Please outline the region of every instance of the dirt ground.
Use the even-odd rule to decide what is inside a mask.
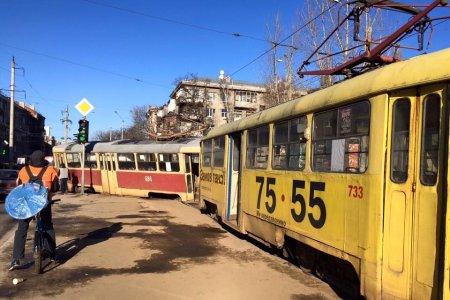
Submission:
[[[175,200],[161,200],[88,194],[90,195],[57,195],[62,201],[52,207],[57,237],[58,263],[48,265],[44,274],[35,275],[31,253],[32,233],[35,223],[31,223],[27,244],[24,269],[8,272],[7,268],[11,259],[13,231],[0,247],[0,262],[3,267],[0,271],[0,297],[27,299],[131,299],[338,299],[338,295],[326,284],[296,267],[285,260],[273,255],[242,237],[232,234],[193,207],[181,203]],[[12,282],[13,278],[22,278],[26,280],[15,286]]]

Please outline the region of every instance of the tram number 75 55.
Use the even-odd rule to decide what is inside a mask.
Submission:
[[[308,212],[308,220],[313,227],[318,229],[324,226],[326,219],[326,208],[323,199],[314,195],[316,191],[325,191],[325,182],[310,182],[310,190],[308,207],[313,208],[317,206],[320,212],[318,218],[315,218],[312,212]],[[307,209],[304,196],[297,191],[300,189],[305,189],[305,180],[293,180],[291,200],[293,204],[300,203],[300,211],[298,214],[294,207],[290,209],[293,220],[299,223],[304,221]],[[276,207],[277,199],[275,191],[272,187],[276,184],[276,178],[267,177],[267,182],[265,192],[266,201],[265,202],[265,207],[268,213],[273,213]],[[260,209],[263,189],[265,178],[258,176],[256,178],[256,182],[260,184],[259,189],[257,203],[257,209]]]

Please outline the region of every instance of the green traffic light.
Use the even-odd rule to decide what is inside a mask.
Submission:
[[[88,135],[89,121],[82,119],[83,120],[79,120],[78,136],[77,139],[78,143],[83,143],[83,144],[88,142]]]

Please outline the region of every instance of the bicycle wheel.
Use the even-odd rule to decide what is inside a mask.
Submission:
[[[35,271],[37,274],[41,274],[42,272],[42,263],[43,259],[42,250],[42,237],[40,232],[38,231],[35,232],[34,243],[34,251],[33,256],[34,254]]]

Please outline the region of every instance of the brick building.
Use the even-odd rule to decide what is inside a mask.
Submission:
[[[35,110],[34,105],[28,106],[23,102],[17,102],[16,100],[14,108],[14,138],[13,161],[16,162],[17,157],[25,157],[31,154],[31,152],[37,149],[47,151],[49,147],[44,141],[45,132],[44,127],[45,118]],[[0,163],[9,163],[9,156],[7,151],[9,150],[10,104],[10,98],[0,94],[0,141],[1,149],[5,149],[0,156]]]

